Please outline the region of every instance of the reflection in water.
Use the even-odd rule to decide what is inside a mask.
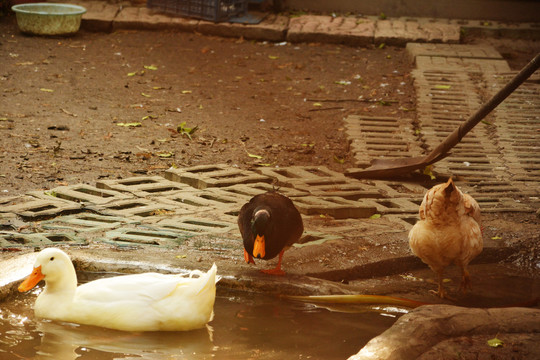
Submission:
[[[36,359],[57,359],[68,360],[75,359],[80,356],[75,350],[79,349],[92,350],[120,355],[128,354],[142,356],[146,359],[161,359],[165,358],[172,359],[194,354],[210,354],[213,348],[212,339],[212,329],[208,328],[185,332],[159,332],[139,333],[123,332],[96,327],[46,321],[41,321],[37,323],[36,329],[42,334],[41,342]]]
[[[6,302],[0,303],[0,360],[34,359],[49,360],[70,360],[157,359],[188,359],[192,360],[211,359],[246,359],[251,358],[275,360],[280,359],[344,359],[357,352],[368,341],[392,325],[401,314],[400,309],[382,308],[374,310],[369,307],[347,308],[328,306],[328,310],[311,304],[286,301],[264,295],[218,289],[215,307],[215,318],[210,324],[214,331],[207,329],[185,332],[158,332],[134,333],[46,320],[35,320],[32,307],[40,290],[36,290],[29,294],[16,294]]]

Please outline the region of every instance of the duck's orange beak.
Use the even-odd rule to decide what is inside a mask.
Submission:
[[[41,271],[41,266],[37,266],[39,267],[34,268],[30,276],[29,276],[22,282],[18,288],[19,291],[22,292],[28,291],[35,287],[44,277],[44,276]]]
[[[257,258],[264,258],[265,254],[265,239],[264,235],[262,236],[257,235],[254,244],[253,252],[253,256]]]

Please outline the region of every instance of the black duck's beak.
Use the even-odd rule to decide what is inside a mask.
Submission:
[[[265,254],[265,239],[264,235],[262,236],[257,235],[254,243],[253,252],[253,256],[257,258],[264,258]]]

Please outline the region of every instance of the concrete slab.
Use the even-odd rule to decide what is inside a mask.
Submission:
[[[502,55],[493,47],[489,45],[476,45],[454,44],[436,44],[416,43],[410,42],[406,44],[406,50],[412,64],[415,64],[416,57],[420,56],[462,58],[486,59],[499,60],[503,60]]]
[[[172,168],[165,171],[164,175],[166,179],[176,182],[187,184],[198,189],[205,189],[209,187],[224,187],[239,184],[246,184],[262,182],[267,183],[272,182],[272,179],[248,170],[243,170],[224,164],[218,164],[214,165],[202,165],[184,168]]]
[[[381,215],[392,214],[417,214],[419,209],[419,205],[421,204],[422,198],[417,199],[414,201],[409,199],[397,198],[392,198],[388,199],[383,199],[363,200],[360,202],[366,205],[366,206],[371,204],[377,209],[376,212]]]
[[[177,214],[185,214],[189,213],[169,203],[158,202],[154,199],[135,198],[133,199],[119,200],[104,204],[89,206],[87,206],[87,209],[97,212],[98,214],[111,216],[128,217],[139,221],[145,218],[155,216],[161,216]]]
[[[289,21],[289,18],[281,15],[271,14],[264,19],[261,23],[255,25],[224,22],[216,23],[208,21],[200,21],[197,26],[196,30],[202,34],[229,37],[242,37],[245,39],[264,41],[280,42],[285,40]]]
[[[305,16],[294,17],[290,19],[287,35],[287,41],[294,42],[313,42],[336,43],[359,46],[365,45],[373,43],[373,38],[375,30],[375,22],[367,18],[345,17],[339,17],[312,15],[303,15]]]
[[[361,202],[349,200],[339,197],[326,197],[306,196],[308,197],[295,198],[293,202],[300,212],[301,214],[310,215],[327,215],[332,217],[335,219],[358,218],[367,218],[376,213],[376,207],[372,204],[365,204]]]
[[[460,40],[460,27],[453,24],[447,24],[439,21],[429,22],[420,22],[416,20],[404,19],[392,19],[390,20],[380,20],[376,23],[374,35],[374,42],[378,44],[383,43],[390,45],[405,46],[407,42],[429,42],[458,43]]]
[[[1,206],[0,207],[0,213],[13,213],[27,219],[33,220],[42,218],[58,216],[64,214],[77,211],[81,209],[82,205],[69,201],[58,199],[51,195],[44,195],[44,199],[37,199],[31,196],[25,196],[19,197],[15,200]]]
[[[272,168],[270,167],[258,168],[256,171],[277,182],[280,186],[291,187],[296,187],[298,185],[305,187],[311,185],[338,184],[344,184],[351,180],[342,174],[331,170],[323,166],[291,166],[289,167]]]
[[[362,168],[368,167],[373,159],[384,157],[392,157],[399,158],[407,156],[418,156],[423,153],[422,144],[417,135],[411,119],[386,117],[375,117],[359,115],[350,115],[344,119],[345,128],[348,140],[355,159],[355,166]]]
[[[196,30],[199,22],[199,20],[166,15],[154,11],[150,9],[138,7],[123,7],[114,19],[112,24],[113,30],[126,29],[155,30],[175,30],[188,32],[192,32]]]
[[[501,72],[510,71],[508,64],[505,60],[480,59],[464,58],[452,58],[436,56],[416,56],[416,64],[418,69],[427,70],[449,70],[472,71],[478,72],[489,71]]]
[[[305,231],[302,237],[298,243],[293,244],[293,247],[298,248],[302,248],[308,246],[319,245],[324,243],[328,241],[341,239],[341,236],[333,235],[315,231]]]
[[[59,245],[82,245],[87,243],[85,239],[77,237],[70,233],[42,233],[24,234],[16,232],[0,232],[0,249],[8,249],[22,247],[43,247]]]
[[[540,94],[540,85],[538,81],[540,77],[538,70],[530,79],[523,84],[498,107],[492,113],[493,119],[500,147],[503,149],[502,154],[504,164],[513,175],[513,179],[523,183],[521,187],[524,192],[532,189],[527,184],[538,182],[540,178],[540,137],[539,133],[530,129],[540,127],[540,119],[538,115],[540,111],[540,104],[537,100]],[[502,73],[496,73],[484,72],[483,78],[490,95],[492,95],[501,88],[514,76],[516,72]]]
[[[296,185],[297,189],[306,191],[312,195],[322,197],[339,197],[350,200],[356,200],[368,198],[379,198],[383,197],[382,193],[375,187],[363,183],[354,179],[350,179],[346,182],[337,184],[309,185]]]
[[[248,199],[259,194],[271,191],[277,191],[286,196],[292,198],[300,196],[305,196],[309,194],[309,192],[293,188],[276,186],[272,184],[266,183],[252,183],[250,184],[239,184],[221,188],[221,192],[229,193],[233,196],[239,195]]]
[[[138,176],[122,179],[101,180],[96,182],[96,187],[100,189],[107,189],[131,194],[138,197],[155,196],[165,196],[177,192],[186,190],[189,191],[194,189],[187,185],[167,180],[160,176]]]
[[[41,199],[45,199],[51,196],[51,194],[58,199],[62,199],[77,203],[81,203],[104,204],[112,201],[132,198],[132,195],[96,187],[86,184],[75,184],[77,185],[62,186],[52,189],[46,192],[38,191],[29,192],[28,194]]]
[[[140,227],[134,228],[121,228],[108,231],[103,238],[97,240],[107,243],[111,243],[118,246],[128,246],[130,247],[142,245],[151,245],[165,247],[175,247],[182,244],[187,238],[193,235],[192,233],[188,232],[157,229]]]
[[[224,213],[234,211],[238,211],[245,202],[249,201],[249,197],[245,197],[231,194],[227,192],[222,191],[218,188],[209,188],[202,190],[198,190],[187,192],[181,192],[168,196],[156,197],[155,199],[163,204],[167,204],[175,208],[182,213],[188,213],[213,212]]]
[[[104,216],[91,213],[79,213],[81,214],[70,215],[57,217],[53,219],[41,222],[41,227],[46,230],[51,230],[74,231],[78,233],[107,231],[113,228],[116,228],[129,223],[139,223],[128,218],[109,216]]]
[[[231,232],[238,232],[238,225],[234,222],[217,221],[209,219],[205,219],[204,217],[188,216],[182,216],[180,217],[174,217],[161,220],[156,225],[163,229],[169,229],[177,231],[186,231],[196,235],[217,234],[221,234]]]

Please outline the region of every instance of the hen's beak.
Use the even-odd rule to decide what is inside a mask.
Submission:
[[[41,266],[39,266],[35,268],[34,267],[33,271],[30,276],[29,276],[22,282],[18,288],[19,292],[24,292],[30,290],[36,286],[44,277],[44,276],[41,271]]]
[[[265,239],[264,235],[262,236],[257,235],[256,239],[255,239],[253,251],[253,256],[257,258],[264,258],[265,254]]]

